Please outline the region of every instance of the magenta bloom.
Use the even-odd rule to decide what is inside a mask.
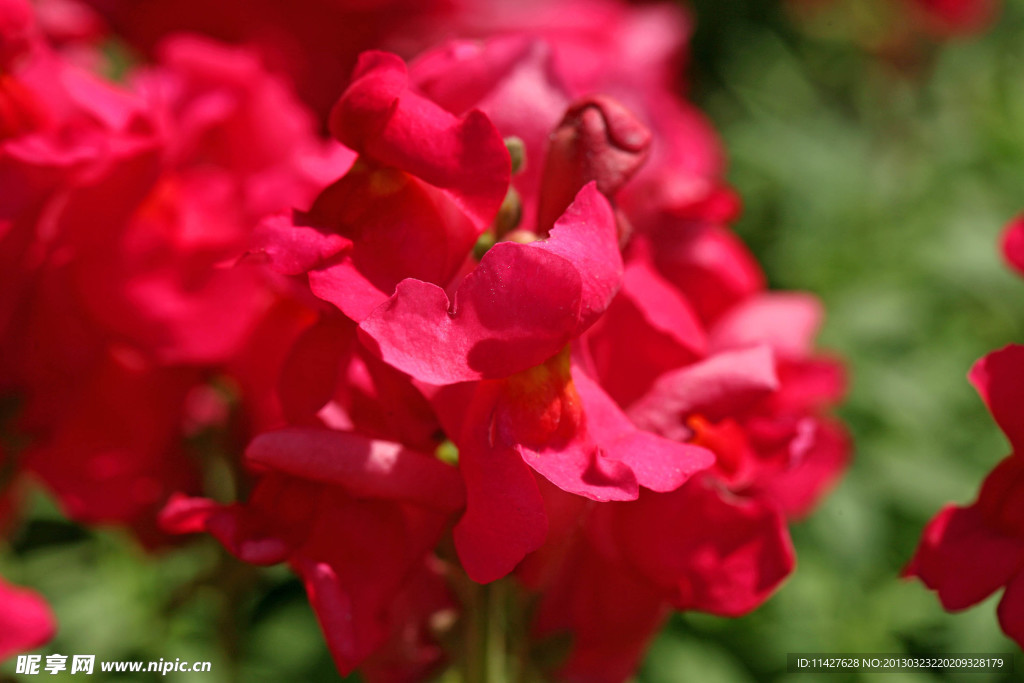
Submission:
[[[14,483],[0,494],[0,522],[14,521],[20,488],[33,474],[77,523],[126,525],[150,548],[174,534],[209,533],[238,561],[261,566],[284,563],[301,579],[338,670],[383,683],[429,679],[453,657],[473,658],[469,631],[492,595],[520,590],[519,618],[487,617],[494,628],[519,627],[524,644],[569,635],[572,647],[552,674],[556,679],[618,681],[629,677],[653,634],[673,608],[739,617],[765,602],[795,567],[788,521],[806,514],[837,479],[849,458],[845,434],[828,412],[846,388],[840,364],[814,350],[821,306],[810,294],[769,292],[757,261],[729,227],[741,204],[725,180],[724,152],[708,121],[676,92],[691,21],[674,5],[630,5],[611,0],[514,3],[298,0],[285,10],[270,1],[213,3],[92,1],[99,13],[0,0],[0,391],[23,399],[23,409],[1,427],[18,437],[18,451],[0,453]],[[34,598],[12,591],[0,610],[0,655],[39,644],[47,612]],[[89,71],[107,64],[101,16],[154,59],[112,82]],[[318,121],[291,88],[324,115]]]
[[[56,630],[56,624],[51,610],[42,598],[32,591],[11,586],[0,579],[0,662],[18,653],[39,647],[51,639]]]

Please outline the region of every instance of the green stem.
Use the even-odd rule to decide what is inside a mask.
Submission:
[[[509,664],[508,657],[508,629],[509,625],[507,603],[508,598],[507,583],[503,580],[485,586],[487,611],[487,627],[486,656],[487,683],[508,683]]]
[[[511,631],[516,628],[516,620],[511,618],[515,607],[512,603],[513,589],[508,579],[485,585],[477,584],[467,579],[462,587],[463,606],[462,625],[462,655],[460,663],[461,683],[511,683],[518,679],[517,673],[519,669],[515,660],[521,655],[513,644],[518,640]]]

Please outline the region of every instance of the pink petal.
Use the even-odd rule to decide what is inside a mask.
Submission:
[[[636,476],[628,465],[606,456],[603,450],[590,443],[588,439],[554,448],[535,450],[519,444],[516,449],[526,463],[535,471],[566,492],[577,494],[598,502],[635,500],[638,494],[638,484]]]
[[[382,360],[424,382],[439,384],[507,376],[539,364],[563,348],[570,339],[591,324],[610,302],[619,284],[621,262],[614,236],[614,221],[608,203],[591,184],[580,192],[576,202],[556,225],[549,240],[530,244],[500,243],[487,252],[476,269],[464,279],[451,302],[439,286],[414,280],[402,281],[388,304],[377,309],[359,327],[376,344]]]
[[[12,586],[0,579],[0,662],[18,653],[40,647],[52,638],[57,627],[53,613],[43,598],[33,591]]]
[[[632,470],[639,484],[654,491],[671,491],[682,485],[695,473],[714,465],[714,455],[703,448],[673,441],[637,429],[613,401],[586,375],[574,368],[573,379],[583,404],[589,430],[593,438],[605,452],[606,457],[621,462]]]
[[[351,249],[352,241],[340,235],[324,233],[313,227],[297,225],[290,214],[278,214],[266,218],[257,226],[252,235],[249,255],[262,255],[275,271],[288,275],[298,275],[317,268],[327,261]]]
[[[351,258],[345,258],[338,263],[309,273],[310,288],[316,296],[335,305],[348,317],[357,322],[364,321],[379,306],[388,300],[388,295],[379,289],[356,267]]]
[[[459,466],[466,483],[467,509],[454,531],[454,538],[459,557],[469,577],[479,583],[487,583],[507,575],[529,553],[539,548],[546,538],[548,525],[544,504],[533,475],[514,448],[495,448],[484,450],[474,443],[460,443]]]
[[[665,216],[652,237],[656,265],[664,277],[681,291],[706,323],[712,322],[733,306],[764,288],[764,276],[756,260],[744,244],[725,227],[715,224],[698,223]]]
[[[810,353],[823,315],[822,306],[816,297],[806,294],[790,292],[770,292],[755,296],[734,307],[719,320],[711,331],[710,342],[713,349],[720,350],[746,347],[758,344],[766,344],[783,356],[803,357]]]
[[[578,334],[590,326],[607,308],[622,284],[623,264],[619,248],[614,216],[610,204],[598,190],[596,183],[592,182],[580,189],[573,202],[556,221],[548,239],[534,243],[536,247],[562,256],[578,270],[583,286]]]
[[[323,429],[289,428],[256,436],[245,452],[248,463],[312,481],[338,485],[354,496],[412,502],[439,510],[458,510],[464,503],[461,478],[455,469],[430,456],[406,449],[399,444],[367,438],[356,434]]]
[[[622,288],[606,312],[587,334],[586,347],[594,363],[595,375],[600,378],[600,385],[621,405],[629,405],[649,390],[652,382],[667,369],[688,365],[706,354],[707,341],[703,326],[688,302],[657,273],[644,257],[636,257],[635,250],[625,269]]]
[[[541,365],[497,382],[497,402],[492,412],[484,418],[490,424],[489,445],[500,447],[510,444],[519,452],[528,465],[561,489],[599,501],[635,499],[638,493],[636,477],[628,466],[607,457],[601,443],[594,440],[588,429],[588,421],[572,377],[569,348]]]
[[[399,284],[393,297],[361,323],[360,328],[376,345],[379,355],[387,363],[417,379],[433,384],[448,384],[491,377],[503,377],[541,363],[566,345],[578,323],[581,289],[580,276],[568,261],[545,251],[514,243],[502,243],[492,248],[458,288],[452,304],[440,286],[409,279]]]
[[[629,298],[640,311],[650,326],[667,335],[682,348],[696,356],[702,356],[706,351],[708,341],[704,329],[689,303],[645,261],[636,260],[630,262],[625,270],[622,294]]]
[[[647,394],[630,406],[626,413],[637,427],[676,439],[687,439],[690,433],[684,421],[691,415],[698,414],[713,421],[733,415],[752,405],[778,388],[778,381],[773,353],[768,347],[763,347],[720,353],[700,362],[662,375]]]
[[[486,116],[474,110],[461,121],[432,102],[409,91],[406,66],[398,56],[382,52],[365,52],[360,58],[353,74],[352,83],[330,113],[330,127],[332,134],[347,146],[384,165],[402,169],[437,187],[450,190],[455,201],[474,221],[481,230],[489,224],[502,200],[509,181],[510,163],[502,138]]]

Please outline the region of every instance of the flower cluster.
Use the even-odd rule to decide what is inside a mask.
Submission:
[[[841,365],[813,350],[821,309],[809,294],[768,292],[756,261],[729,228],[740,202],[724,181],[721,148],[706,120],[676,92],[689,23],[675,6],[572,2],[511,4],[300,1],[282,18],[277,4],[150,3],[128,36],[153,49],[147,65],[113,65],[104,57],[102,20],[79,5],[0,0],[0,392],[18,400],[0,427],[18,445],[3,449],[5,518],[14,521],[18,493],[30,478],[42,483],[78,523],[124,525],[149,547],[172,542],[168,534],[208,532],[239,560],[258,565],[286,562],[303,581],[339,671],[361,668],[368,680],[418,680],[445,663],[444,626],[475,609],[469,586],[500,582],[535,607],[523,613],[523,637],[534,644],[567,632],[573,645],[556,667],[560,679],[613,681],[625,679],[671,608],[738,617],[763,603],[795,566],[786,522],[809,511],[846,465],[847,437],[826,411],[844,392]],[[39,599],[17,592],[0,603],[0,657],[39,644],[53,628]],[[222,37],[223,27],[275,39],[248,49],[172,32],[181,24]],[[265,67],[275,45],[309,106],[292,94],[292,82]],[[121,10],[136,3],[102,3],[113,26],[128,30]],[[323,139],[313,110],[334,90]],[[418,54],[408,61],[391,52],[358,50],[383,44]]]
[[[970,371],[969,378],[1009,441],[1012,451],[986,478],[975,502],[968,506],[947,505],[928,524],[915,555],[905,570],[904,575],[919,578],[926,586],[936,592],[944,608],[950,611],[962,610],[985,599],[1001,588],[1005,588],[998,607],[998,618],[1004,632],[1024,647],[1024,345],[1010,345],[981,358]],[[1008,264],[1024,276],[1024,219],[1018,219],[1009,226],[1003,236],[1003,252]]]

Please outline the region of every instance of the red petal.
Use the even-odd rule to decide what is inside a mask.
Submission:
[[[361,56],[353,74],[352,83],[330,113],[330,127],[332,134],[347,146],[383,165],[402,169],[436,187],[450,190],[453,198],[481,230],[491,221],[504,197],[510,174],[509,156],[499,133],[484,115],[474,110],[461,121],[432,102],[409,91],[405,64],[398,56],[382,52],[366,52]]]
[[[1015,451],[1024,452],[1024,384],[1021,380],[1024,376],[1024,345],[1009,345],[982,358],[973,366],[969,374],[969,379],[987,405],[994,418],[1009,439]]]
[[[635,256],[625,266],[622,288],[604,315],[588,333],[586,343],[602,387],[621,405],[629,405],[649,389],[654,379],[668,369],[690,364],[706,354],[707,340],[703,327],[689,303],[657,273],[645,258]]]
[[[613,401],[585,374],[576,370],[572,375],[583,404],[589,430],[593,438],[605,452],[607,457],[627,465],[633,472],[639,484],[654,491],[671,491],[682,485],[695,473],[714,465],[714,455],[703,448],[673,441],[637,429]]]
[[[1010,581],[1000,601],[997,611],[999,622],[1004,632],[1017,642],[1018,646],[1024,647],[1024,573],[1018,572]]]
[[[960,610],[979,602],[1007,583],[1013,575],[1019,571],[1024,560],[1024,544],[1020,539],[998,533],[986,524],[977,506],[964,507],[946,506],[927,526],[915,555],[904,572],[905,576],[917,576],[931,589],[937,592],[944,608],[948,610]]]
[[[355,326],[348,320],[336,315],[323,317],[312,326],[303,331],[293,345],[282,366],[278,384],[278,392],[285,415],[291,423],[303,424],[330,400],[338,382],[343,356],[354,341]]]
[[[783,518],[773,506],[754,501],[740,501],[695,480],[678,490],[667,494],[647,494],[635,503],[624,506],[616,521],[617,536],[625,557],[651,580],[674,591],[673,602],[678,609],[694,609],[724,616],[739,616],[759,606],[794,568],[795,556]]]
[[[719,350],[748,347],[757,344],[766,344],[781,355],[803,357],[810,353],[823,315],[822,306],[816,297],[807,294],[791,292],[771,292],[753,297],[734,307],[719,320],[711,331],[710,342],[712,348]]]
[[[548,524],[543,501],[532,473],[516,450],[509,448],[495,448],[484,450],[472,443],[460,444],[459,464],[466,483],[467,511],[454,529],[454,538],[459,557],[469,577],[479,583],[487,583],[507,575],[529,553],[539,548],[546,538]]]
[[[1024,215],[1014,220],[1007,228],[1003,234],[1002,239],[1003,254],[1009,264],[1021,274],[1024,275]]]
[[[399,444],[371,439],[355,434],[330,430],[290,428],[260,435],[252,441],[245,453],[249,463],[312,481],[338,485],[356,497],[379,498],[410,502],[441,510],[457,510],[462,506],[464,499],[461,479],[455,469],[430,456],[406,449]]]
[[[725,352],[684,368],[666,373],[659,378],[647,394],[630,406],[627,413],[632,421],[640,428],[679,440],[687,439],[690,432],[684,421],[691,415],[699,414],[713,421],[735,415],[777,389],[778,383],[773,353],[767,346],[749,349]]]
[[[614,221],[609,205],[592,184],[585,187],[553,230],[549,240],[526,245],[504,242],[487,251],[477,268],[464,279],[451,302],[439,286],[414,280],[402,281],[388,304],[377,309],[359,326],[378,346],[380,356],[390,364],[420,380],[436,385],[507,376],[537,365],[553,355],[604,311],[618,287],[622,266],[614,235]]]
[[[313,227],[296,225],[291,214],[278,214],[266,218],[256,227],[252,235],[249,255],[262,255],[275,271],[288,275],[298,275],[318,267],[329,259],[351,249],[352,241],[340,235],[324,233]]]

